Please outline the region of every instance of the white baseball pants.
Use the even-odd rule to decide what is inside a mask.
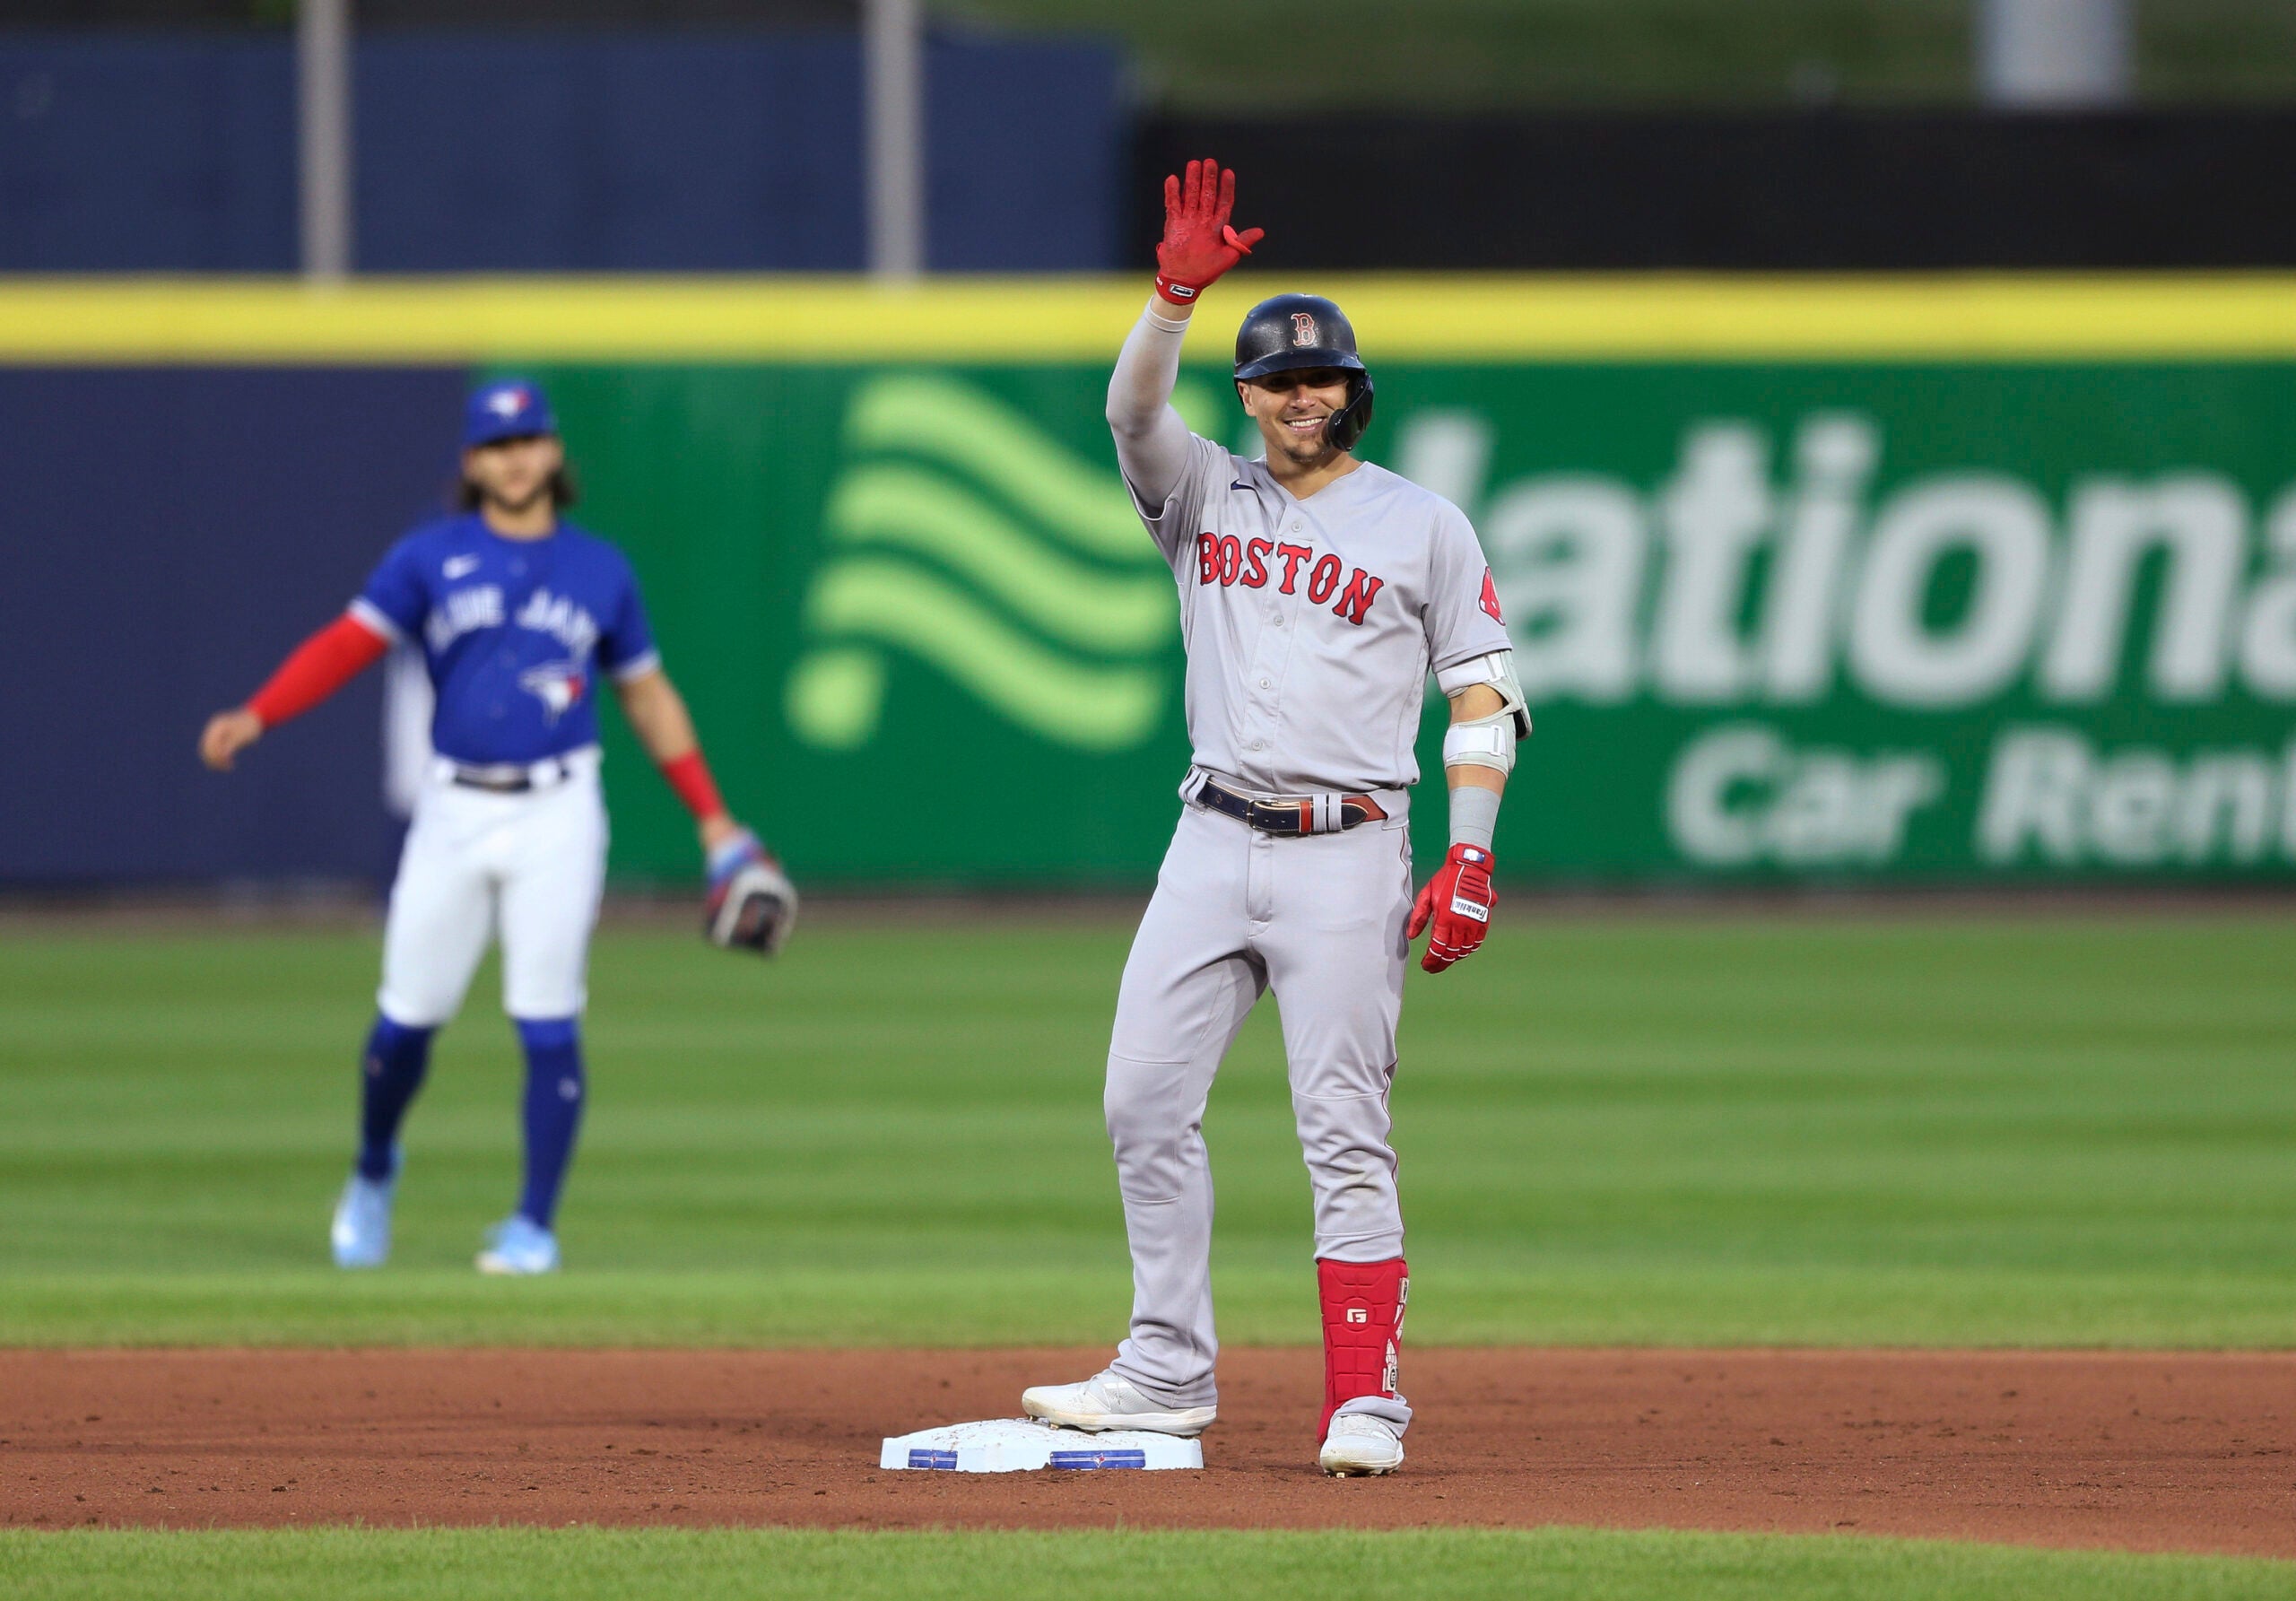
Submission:
[[[1372,1263],[1405,1254],[1387,1104],[1408,944],[1405,935],[1413,893],[1405,796],[1380,792],[1389,819],[1339,833],[1275,838],[1192,804],[1184,811],[1124,970],[1108,1066],[1105,1100],[1135,1275],[1131,1326],[1112,1368],[1155,1400],[1177,1408],[1216,1404],[1216,1341],[1208,1269],[1213,1190],[1201,1122],[1221,1061],[1262,991],[1273,988],[1281,1013],[1296,1124],[1313,1191],[1316,1257]],[[1411,1413],[1402,1401],[1372,1397],[1348,1405],[1406,1425]]]
[[[435,762],[420,792],[390,898],[378,1008],[390,1021],[411,1027],[438,1027],[456,1015],[487,945],[499,930],[502,943],[503,1009],[515,1019],[543,1020],[575,1017],[586,1005],[587,953],[603,892],[608,831],[598,779],[598,753],[594,749],[570,756],[570,774],[548,787],[505,795],[452,783],[446,764]]]

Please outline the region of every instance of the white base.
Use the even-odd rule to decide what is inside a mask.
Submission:
[[[955,1424],[883,1440],[880,1468],[991,1473],[1048,1469],[1200,1469],[1204,1464],[1199,1440],[1143,1431],[1085,1431],[1058,1427],[1031,1418],[1005,1418]]]

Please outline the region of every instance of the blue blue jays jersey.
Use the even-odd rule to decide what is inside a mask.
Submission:
[[[632,571],[624,555],[603,540],[562,522],[550,536],[534,540],[504,539],[472,512],[416,527],[387,553],[350,609],[352,615],[378,632],[421,648],[437,695],[431,744],[440,754],[468,764],[531,763],[597,741],[596,688],[601,674],[626,683],[660,666]]]

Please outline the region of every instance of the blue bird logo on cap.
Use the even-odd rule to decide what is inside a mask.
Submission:
[[[463,438],[464,448],[475,448],[509,439],[556,433],[556,424],[548,402],[539,387],[521,378],[486,385],[471,394],[466,408]]]

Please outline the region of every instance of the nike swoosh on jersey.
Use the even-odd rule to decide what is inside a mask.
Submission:
[[[1231,490],[1248,490],[1251,486],[1243,481],[1231,482]]]
[[[465,555],[448,559],[442,565],[443,577],[450,580],[457,579],[476,570],[480,564],[480,558],[474,555]]]

